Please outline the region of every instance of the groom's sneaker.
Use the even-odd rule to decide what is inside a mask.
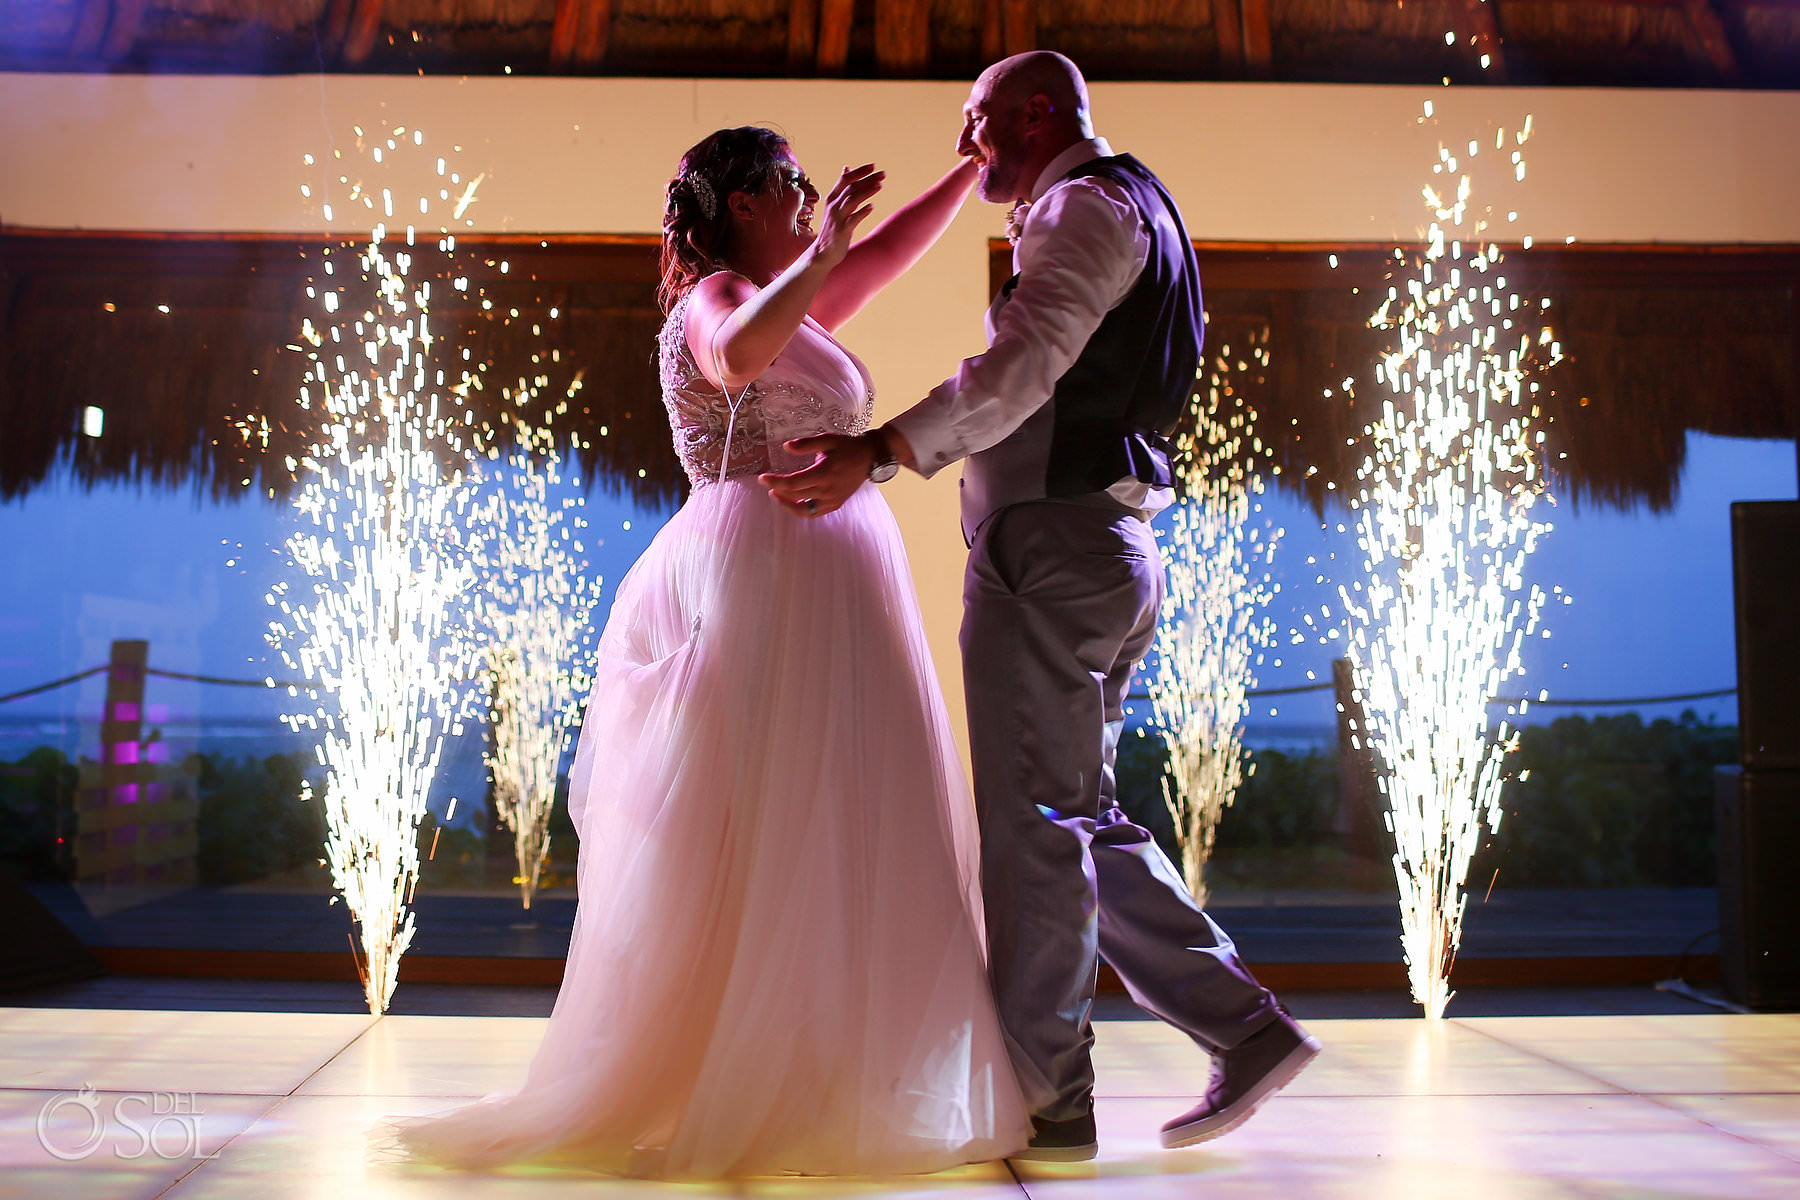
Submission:
[[[1183,1147],[1216,1138],[1244,1123],[1265,1100],[1292,1081],[1321,1050],[1321,1044],[1302,1029],[1284,1010],[1278,1010],[1277,1020],[1236,1047],[1215,1056],[1211,1081],[1203,1102],[1162,1127],[1161,1141],[1165,1148]]]
[[[1033,1117],[1034,1133],[1027,1148],[1009,1156],[1020,1161],[1069,1163],[1089,1161],[1097,1155],[1098,1147],[1094,1115],[1090,1112],[1080,1117],[1061,1121],[1049,1121]]]

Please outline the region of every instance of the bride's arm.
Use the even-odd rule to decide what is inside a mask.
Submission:
[[[695,360],[710,381],[733,393],[761,375],[791,340],[823,288],[844,262],[854,231],[872,209],[866,201],[880,188],[880,175],[868,167],[845,171],[824,202],[818,237],[780,275],[759,290],[746,276],[722,270],[697,283],[690,307],[686,335]]]
[[[827,329],[835,331],[859,312],[873,297],[911,267],[939,239],[962,208],[978,170],[974,160],[966,158],[944,176],[882,222],[863,239],[850,248],[841,266],[827,279],[810,308],[811,316]]]

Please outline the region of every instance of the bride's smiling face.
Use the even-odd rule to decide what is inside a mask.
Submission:
[[[814,223],[820,196],[798,162],[791,154],[786,154],[777,162],[773,176],[758,194],[739,193],[733,200],[742,202],[742,207],[734,206],[745,236],[759,243],[771,254],[791,261],[816,238]]]

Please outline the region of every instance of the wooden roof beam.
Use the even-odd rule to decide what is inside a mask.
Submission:
[[[141,31],[148,0],[116,0],[104,43],[101,49],[101,57],[107,62],[119,62],[128,56]]]
[[[82,0],[78,17],[67,53],[70,58],[81,59],[94,57],[102,45],[112,13],[112,0]]]
[[[1005,56],[1004,41],[1003,0],[983,0],[981,35],[981,58],[984,66],[997,61]]]
[[[820,0],[816,66],[820,76],[841,76],[845,73],[855,0]]]
[[[68,57],[80,59],[98,59],[105,62],[118,62],[129,55],[141,31],[148,0],[83,0],[68,51]]]
[[[1002,0],[1002,46],[1005,57],[1038,49],[1036,0]]]
[[[549,65],[552,72],[564,72],[572,65],[576,40],[579,29],[582,6],[581,0],[557,0],[551,31]]]
[[[330,0],[324,15],[324,25],[322,36],[325,45],[335,49],[341,47],[348,34],[349,25],[355,0]]]
[[[342,53],[343,62],[347,65],[358,66],[365,62],[374,48],[379,34],[383,0],[355,0],[348,21]]]
[[[816,61],[820,18],[819,0],[790,0],[788,36],[788,65],[791,73],[798,74],[811,71]]]
[[[574,62],[579,67],[589,69],[597,68],[604,60],[608,46],[613,13],[611,0],[584,0],[578,34],[574,46]]]
[[[888,77],[907,77],[926,73],[930,59],[930,0],[874,0],[875,50],[878,74]]]
[[[1495,0],[1464,0],[1477,66],[1484,54],[1488,60],[1480,77],[1485,82],[1505,83],[1507,79],[1507,70],[1502,45],[1502,40],[1497,17]]]
[[[1212,11],[1215,36],[1217,42],[1220,74],[1228,79],[1241,75],[1244,67],[1244,31],[1238,0],[1212,0]]]
[[[1239,0],[1242,35],[1243,60],[1246,74],[1252,78],[1268,78],[1272,73],[1272,45],[1269,0]]]
[[[1732,84],[1739,82],[1741,74],[1738,62],[1722,21],[1709,0],[1685,0],[1682,6],[1687,23],[1697,44],[1696,58],[1708,65],[1721,83]]]

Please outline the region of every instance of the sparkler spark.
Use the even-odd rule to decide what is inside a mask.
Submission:
[[[1472,219],[1470,177],[1463,173],[1449,202],[1427,188],[1433,216],[1423,254],[1403,268],[1370,325],[1395,331],[1399,345],[1375,369],[1375,379],[1392,393],[1368,433],[1370,451],[1357,470],[1362,491],[1350,502],[1366,564],[1366,585],[1339,590],[1350,618],[1349,656],[1379,762],[1400,897],[1403,944],[1413,996],[1431,1018],[1441,1017],[1450,996],[1448,978],[1460,940],[1470,862],[1486,830],[1498,829],[1503,759],[1518,740],[1504,722],[1490,739],[1486,704],[1506,680],[1521,673],[1520,644],[1535,630],[1545,595],[1523,581],[1523,564],[1548,526],[1531,515],[1546,489],[1525,375],[1559,358],[1559,346],[1544,336],[1535,362],[1533,336],[1513,320],[1527,310],[1498,270],[1502,254],[1484,240],[1487,221]],[[1456,172],[1456,159],[1440,148],[1437,172]]]
[[[1162,789],[1181,846],[1185,881],[1195,898],[1204,903],[1207,893],[1204,871],[1223,809],[1230,805],[1246,775],[1242,733],[1261,650],[1272,642],[1275,627],[1264,611],[1280,585],[1270,583],[1267,569],[1282,531],[1249,527],[1249,519],[1264,488],[1263,475],[1245,462],[1274,454],[1255,434],[1255,413],[1229,381],[1233,365],[1229,345],[1212,362],[1204,401],[1196,397],[1196,430],[1178,441],[1183,499],[1174,509],[1163,539],[1167,585],[1156,641],[1157,671],[1149,686],[1156,724],[1170,751],[1170,769]],[[1267,366],[1266,329],[1236,366],[1240,370]]]
[[[465,641],[451,635],[473,575],[461,552],[471,452],[454,399],[433,386],[430,281],[410,281],[411,254],[384,248],[387,229],[378,224],[358,259],[359,269],[310,287],[321,308],[301,331],[312,365],[296,402],[320,423],[319,433],[297,464],[296,509],[306,522],[285,541],[289,557],[311,586],[292,600],[288,583],[277,584],[268,598],[281,612],[266,635],[285,663],[331,693],[332,703],[286,716],[289,726],[319,732],[318,759],[327,769],[325,861],[359,930],[363,954],[359,967],[371,1013],[385,1012],[415,926],[410,906],[419,873],[418,832],[446,733],[461,734],[459,682],[467,676]]]
[[[457,200],[451,214],[453,220],[463,219],[468,208],[475,202],[477,189],[486,177],[485,172],[477,175],[468,182],[464,190]]]
[[[555,493],[563,488],[562,458],[549,428],[536,428],[518,421],[514,447],[495,476],[505,486],[478,505],[470,525],[470,554],[485,582],[475,595],[472,628],[487,644],[484,653],[492,684],[491,717],[494,741],[487,757],[499,819],[513,835],[523,907],[529,909],[549,847],[548,829],[562,756],[579,721],[581,704],[592,684],[587,670],[592,641],[589,618],[598,600],[599,580],[586,575],[579,493],[558,500]],[[520,393],[531,396],[535,388],[521,380]]]

